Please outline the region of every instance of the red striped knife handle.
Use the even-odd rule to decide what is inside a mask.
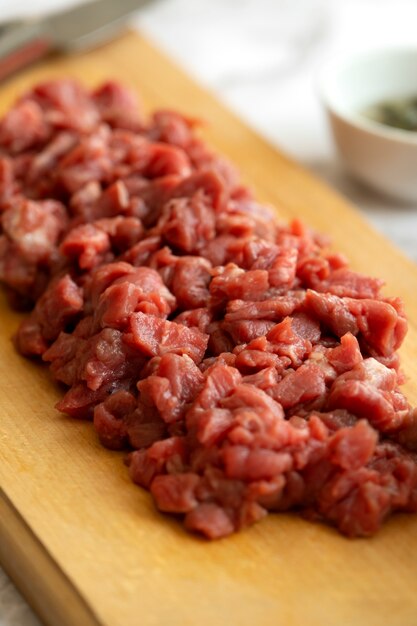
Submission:
[[[51,43],[39,30],[34,24],[14,22],[10,24],[0,25],[0,81],[28,65],[42,58],[50,52],[52,48]]]
[[[10,75],[45,56],[51,50],[50,43],[45,39],[39,38],[27,43],[0,59],[0,82]]]

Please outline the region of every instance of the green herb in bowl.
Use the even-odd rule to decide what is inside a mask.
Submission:
[[[407,97],[407,98],[384,101],[366,109],[362,112],[366,117],[385,125],[409,131],[417,131],[417,96]]]

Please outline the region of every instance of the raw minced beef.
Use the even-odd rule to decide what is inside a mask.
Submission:
[[[371,535],[393,511],[417,511],[417,414],[398,388],[403,381],[397,351],[406,335],[407,323],[401,300],[380,295],[382,281],[351,271],[344,256],[328,250],[327,241],[296,220],[289,224],[277,223],[269,209],[257,203],[229,163],[210,151],[195,133],[196,122],[172,111],[159,111],[146,121],[130,91],[112,81],[91,92],[74,81],[60,80],[38,85],[20,99],[0,122],[0,278],[14,306],[32,309],[16,334],[16,347],[24,355],[40,357],[49,364],[54,378],[69,387],[57,408],[75,417],[92,419],[100,441],[110,449],[126,449],[131,480],[150,491],[159,510],[184,517],[186,528],[213,539],[225,536],[264,517],[268,511],[298,510],[307,517],[327,521],[349,536]]]

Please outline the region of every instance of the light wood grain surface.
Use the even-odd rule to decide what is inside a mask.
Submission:
[[[414,626],[417,622],[417,516],[396,516],[372,539],[350,541],[340,536],[333,529],[309,523],[290,515],[271,516],[251,529],[213,544],[185,534],[180,524],[155,512],[148,494],[131,484],[119,453],[109,452],[98,444],[90,424],[66,419],[52,408],[60,393],[50,380],[47,371],[15,354],[10,338],[20,320],[1,299],[0,351],[0,559],[46,624],[61,626],[297,626]],[[240,165],[244,179],[255,187],[260,198],[274,204],[282,219],[297,215],[316,228],[333,236],[335,246],[349,256],[355,268],[386,279],[388,293],[404,297],[410,319],[410,330],[402,351],[404,369],[409,376],[406,389],[411,400],[417,403],[417,267],[372,230],[345,201],[259,138],[210,96],[186,77],[149,43],[130,33],[107,46],[77,57],[53,60],[17,77],[0,90],[0,108],[3,113],[21,91],[34,82],[52,76],[72,75],[92,86],[109,77],[120,79],[140,91],[147,109],[171,106],[209,121],[204,134],[210,143]]]

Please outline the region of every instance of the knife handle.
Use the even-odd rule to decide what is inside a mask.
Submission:
[[[0,23],[0,82],[15,72],[45,56],[52,48],[51,42],[43,35],[39,24],[35,21],[21,21],[17,20],[4,23]]]

